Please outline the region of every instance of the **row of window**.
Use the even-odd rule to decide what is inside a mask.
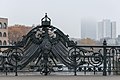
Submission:
[[[2,36],[2,32],[0,32],[0,37],[7,37],[7,35],[5,31],[3,34]]]
[[[5,23],[1,23],[0,21],[0,29],[6,29],[7,28],[7,24]]]
[[[0,39],[0,45],[7,45],[7,43],[4,39],[3,44],[1,40]]]

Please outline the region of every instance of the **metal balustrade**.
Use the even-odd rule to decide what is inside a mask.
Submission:
[[[31,30],[26,36],[24,36],[22,40],[18,42],[13,46],[0,46],[0,48],[7,48],[6,50],[2,51],[1,50],[0,61],[0,73],[5,73],[7,76],[9,72],[10,73],[15,73],[15,76],[18,76],[18,72],[23,72],[21,73],[30,72],[38,72],[42,75],[50,75],[50,74],[58,72],[59,73],[66,72],[64,73],[68,72],[68,73],[76,76],[77,75],[83,74],[85,75],[89,74],[93,74],[95,75],[99,73],[103,75],[103,76],[112,75],[116,74],[114,75],[120,74],[120,46],[107,46],[107,41],[106,43],[105,39],[102,46],[85,46],[77,45],[77,43],[71,40],[69,40],[69,36],[64,34],[62,31],[55,27],[51,25],[51,20],[46,14],[44,18],[41,19],[41,21],[42,25],[39,25]]]

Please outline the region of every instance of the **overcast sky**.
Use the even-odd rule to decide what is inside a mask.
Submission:
[[[43,16],[44,18],[44,13],[48,13],[48,15],[52,20],[52,25],[53,25],[60,29],[71,37],[75,37],[80,38],[80,28],[81,24],[80,23],[82,18],[93,18],[97,21],[101,21],[103,19],[109,19],[112,21],[116,21],[117,23],[117,35],[120,34],[120,0],[0,0],[0,17],[4,17],[9,19],[9,25],[20,24],[26,25],[30,25],[35,24],[35,25],[40,24],[40,20]]]

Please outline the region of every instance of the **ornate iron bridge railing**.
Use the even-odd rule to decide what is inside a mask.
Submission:
[[[66,66],[61,63],[60,62],[55,65],[48,60],[48,62],[46,66],[48,71],[47,74],[57,72],[70,72],[75,74],[73,75],[89,74],[98,74],[100,73],[105,76],[108,75],[114,75],[120,74],[120,46],[107,46],[105,41],[103,44],[103,46],[81,46],[77,45],[72,47],[69,47],[69,51],[67,56],[71,61],[73,63],[69,63],[71,64],[71,67]],[[26,58],[30,55],[26,56],[24,56],[22,46],[0,46],[0,48],[8,48],[7,50],[3,51],[1,56],[0,57],[0,71],[1,73],[5,73],[7,76],[7,73],[15,73],[15,76],[19,75],[16,73],[19,72],[40,72],[41,74],[45,73],[44,70],[45,67],[44,62],[39,65],[34,64],[30,64],[26,67],[25,68],[27,69],[20,69],[20,65],[21,66],[19,62],[24,58]]]
[[[74,60],[75,64],[75,66],[78,64],[76,63],[81,63],[81,65],[77,66],[78,67],[74,67],[74,72],[76,76],[76,72],[81,71],[79,72],[84,72],[85,75],[88,72],[93,72],[94,74],[99,73],[101,72],[104,76],[114,74],[120,74],[120,46],[108,46],[106,45],[106,41],[104,41],[103,44],[103,46],[75,46],[72,48],[70,50],[71,55],[73,60]]]
[[[62,31],[55,27],[51,25],[51,20],[46,14],[44,18],[41,19],[41,24],[43,25],[39,25],[34,28],[25,36],[23,38],[21,41],[16,43],[15,46],[0,46],[0,48],[7,48],[6,50],[2,51],[1,50],[0,61],[0,71],[1,73],[5,73],[6,75],[9,73],[15,73],[15,76],[19,75],[18,74],[18,72],[40,72],[40,74],[45,75],[51,74],[55,72],[67,72],[71,73],[75,75],[88,74],[95,74],[99,73],[105,76],[108,75],[116,74],[120,74],[120,46],[107,46],[107,45],[106,41],[104,41],[102,46],[85,46],[77,45],[74,41],[70,40],[68,35],[65,35]]]

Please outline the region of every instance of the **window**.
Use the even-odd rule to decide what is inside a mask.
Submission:
[[[7,24],[5,22],[3,25],[3,29],[6,29],[7,28]]]
[[[2,29],[2,23],[0,21],[0,29]]]
[[[3,45],[7,45],[7,43],[4,39]]]
[[[3,34],[3,37],[6,37],[7,36],[5,31]]]
[[[0,31],[0,37],[2,37],[2,33]]]
[[[2,41],[0,39],[0,45],[2,45]]]

